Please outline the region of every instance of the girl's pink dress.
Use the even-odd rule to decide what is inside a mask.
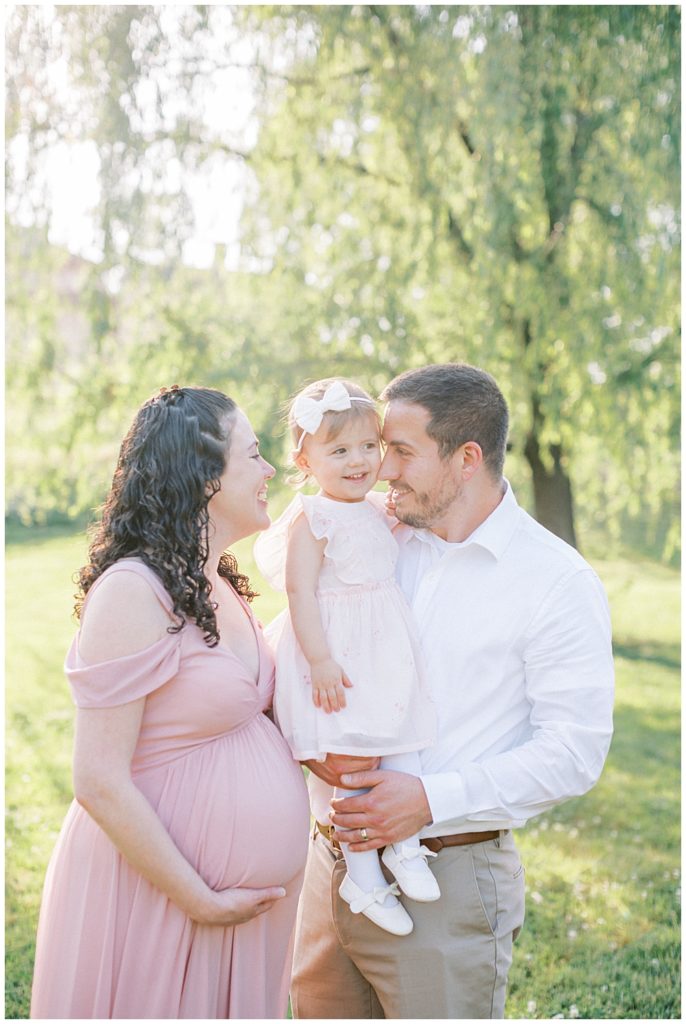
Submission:
[[[286,1016],[295,913],[306,858],[309,823],[308,799],[302,773],[276,727],[263,712],[271,705],[274,682],[274,662],[247,605],[237,594],[251,620],[258,641],[260,665],[257,681],[227,646],[207,647],[200,629],[191,622],[139,653],[88,667],[79,657],[76,638],[67,656],[66,669],[76,704],[83,708],[113,707],[146,696],[143,720],[132,764],[132,778],[154,808],[179,849],[212,888],[284,886],[288,894],[269,911],[233,928],[195,924],[156,887],[132,869],[98,825],[75,801],[71,805],[47,871],[38,932],[31,1015],[35,1018],[277,1018]],[[166,610],[172,603],[155,573],[136,559],[123,559],[102,575],[125,571],[143,575]]]
[[[273,586],[284,590],[286,550],[289,524],[302,512],[315,538],[326,541],[316,594],[322,623],[332,658],[344,669],[354,687],[345,690],[346,708],[327,715],[313,704],[309,666],[297,640],[287,608],[265,631],[276,657],[276,681],[275,713],[280,727],[296,758],[323,760],[327,753],[358,755],[387,755],[424,749],[435,741],[436,715],[428,683],[423,674],[420,647],[411,611],[395,579],[398,548],[383,507],[383,495],[371,493],[363,501],[346,503],[320,495],[298,495],[272,527],[260,535],[253,549],[258,568]]]

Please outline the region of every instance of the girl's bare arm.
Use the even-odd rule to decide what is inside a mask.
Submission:
[[[327,713],[340,710],[346,705],[344,688],[352,685],[340,666],[332,659],[322,624],[316,593],[326,542],[315,538],[310,529],[305,515],[301,514],[292,523],[289,532],[286,566],[286,588],[294,631],[300,646],[310,666],[313,703]]]

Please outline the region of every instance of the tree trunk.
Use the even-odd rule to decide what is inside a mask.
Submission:
[[[575,532],[571,482],[562,464],[562,450],[560,445],[551,445],[548,450],[552,463],[552,469],[547,468],[542,459],[540,444],[534,427],[527,437],[524,453],[532,472],[536,518],[542,525],[573,546],[577,547]]]
[[[525,442],[524,453],[531,469],[534,494],[535,516],[539,523],[574,547],[578,548],[575,532],[571,482],[563,466],[563,453],[561,444],[550,444],[547,448],[548,459],[544,462],[541,456],[540,431],[544,418],[540,397],[534,386],[530,395],[532,416],[531,427]],[[530,320],[526,318],[521,324],[521,341],[525,354],[530,350],[533,339]],[[545,379],[547,367],[539,362],[535,368],[539,379]]]

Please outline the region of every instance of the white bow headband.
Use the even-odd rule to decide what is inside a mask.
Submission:
[[[295,451],[300,452],[306,434],[314,434],[321,424],[325,412],[332,411],[342,411],[350,409],[352,401],[363,402],[373,406],[374,402],[369,398],[350,396],[346,388],[339,380],[330,384],[320,399],[315,399],[301,394],[295,401],[292,410],[293,419],[297,426],[301,428],[302,433]]]

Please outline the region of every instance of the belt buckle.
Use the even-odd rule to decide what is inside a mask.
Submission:
[[[331,824],[323,824],[316,820],[316,830],[321,834],[331,843],[333,840],[334,826]]]
[[[322,834],[329,844],[331,849],[341,852],[341,847],[337,840],[334,839],[335,826],[331,824],[325,825],[317,821],[316,826],[317,831]]]

